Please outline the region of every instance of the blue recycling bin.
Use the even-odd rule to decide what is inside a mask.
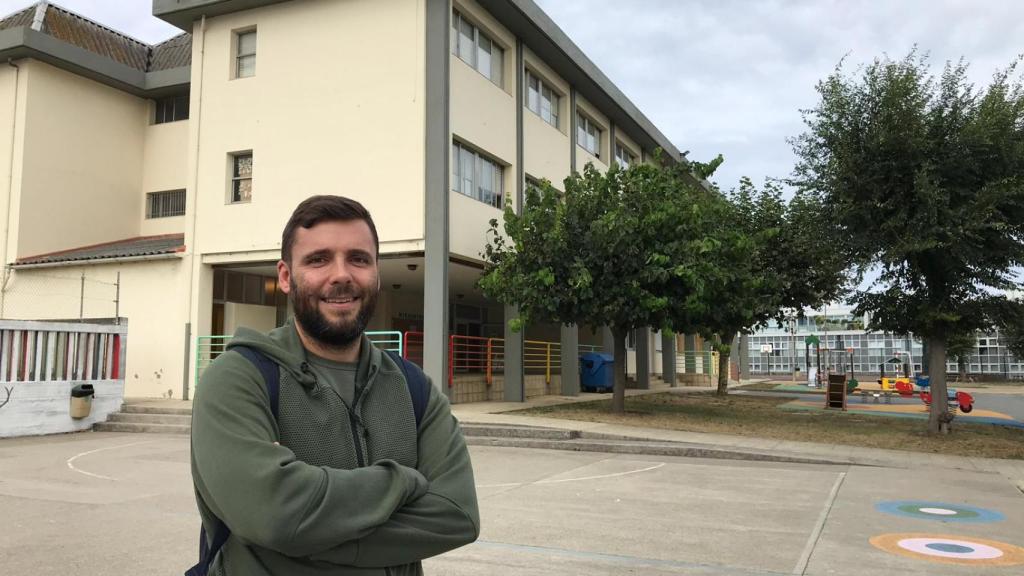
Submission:
[[[590,352],[580,356],[580,382],[584,391],[611,391],[614,385],[613,356],[608,354]]]

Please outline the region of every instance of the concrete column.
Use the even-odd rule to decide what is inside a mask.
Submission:
[[[602,346],[604,353],[614,355],[614,349],[615,343],[613,333],[609,327],[606,326],[601,328]]]
[[[577,149],[577,126],[576,103],[576,91],[574,87],[570,85],[570,104],[569,117],[570,121],[569,130],[570,160],[570,172],[574,174],[577,170]]]
[[[685,373],[690,374],[695,374],[697,371],[696,364],[697,366],[696,360],[701,351],[697,349],[696,340],[696,336],[692,334],[689,334],[684,337],[685,365]]]
[[[663,380],[669,383],[671,387],[677,387],[675,348],[676,337],[664,331],[662,333],[662,370]]]
[[[562,325],[561,330],[561,394],[567,396],[574,396],[579,394],[580,387],[579,376],[579,330],[577,325]]]
[[[740,380],[750,379],[749,343],[749,335],[745,334],[741,334],[739,338],[739,352],[737,356],[739,360],[739,376]]]
[[[649,327],[644,327],[636,329],[636,358],[637,384],[639,389],[650,389],[650,348],[651,332]]]
[[[513,332],[509,326],[510,320],[519,316],[516,306],[505,306],[504,339],[504,388],[503,397],[506,402],[525,402],[525,377],[523,357],[525,328],[519,332]],[[523,46],[521,40],[517,39],[516,45],[516,176],[514,206],[517,214],[522,214],[524,199],[525,176],[524,169],[523,97],[524,89],[524,67]]]
[[[447,385],[448,356],[447,345],[449,328],[448,279],[449,249],[449,155],[451,144],[449,125],[449,36],[451,11],[448,0],[426,0],[426,22],[425,47],[426,61],[425,88],[425,254],[424,277],[424,371],[441,390],[450,395],[452,390]]]
[[[513,332],[510,327],[510,321],[519,315],[515,306],[505,306],[504,336],[504,400],[510,402],[525,402],[525,385],[523,357],[524,331]]]

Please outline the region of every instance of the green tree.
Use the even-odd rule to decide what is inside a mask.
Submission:
[[[487,265],[479,284],[487,297],[518,306],[520,317],[515,322],[516,329],[533,321],[610,327],[615,341],[613,411],[624,412],[626,354],[625,342],[628,331],[647,326],[669,328],[670,301],[676,310],[701,303],[701,257],[711,249],[712,240],[699,234],[706,201],[694,192],[695,186],[682,187],[673,171],[650,165],[635,165],[624,171],[614,166],[604,175],[588,164],[583,173],[566,178],[564,196],[547,184],[529,190],[521,216],[506,206],[503,225],[492,219],[484,257]]]
[[[840,62],[833,74],[816,85],[821,101],[802,115],[808,131],[791,141],[798,158],[792,181],[799,191],[818,198],[827,210],[821,215],[836,224],[832,242],[842,245],[859,272],[875,266],[881,274],[870,288],[854,295],[857,313],[870,312],[875,329],[921,335],[929,349],[933,398],[945,398],[947,390],[944,366],[949,338],[989,325],[1018,305],[998,292],[1021,286],[1011,270],[1024,261],[1024,96],[1015,65],[996,73],[988,87],[979,90],[968,82],[966,63],[947,64],[939,78],[931,76],[926,58],[914,51],[901,60],[880,59],[849,74]],[[948,416],[945,402],[932,402],[928,431],[947,430]]]
[[[947,356],[956,358],[958,369],[958,381],[962,382],[966,382],[968,378],[967,366],[970,355],[974,352],[977,342],[977,335],[974,331],[969,333],[955,334],[950,337],[947,344]]]
[[[717,393],[724,396],[727,392],[729,363],[733,337],[738,333],[751,333],[773,321],[784,322],[786,311],[818,306],[839,296],[845,283],[841,275],[842,258],[830,244],[821,242],[827,233],[819,216],[821,208],[813,198],[800,195],[786,203],[781,186],[769,180],[760,190],[747,178],[742,178],[739,189],[713,203],[716,243],[710,257],[716,268],[705,274],[704,283],[714,297],[698,316],[684,323],[702,333],[719,353],[719,377]]]
[[[1010,353],[1020,361],[1024,361],[1024,297],[1019,296],[1014,300],[1019,304],[1007,314],[1000,317],[998,325],[1000,327],[1002,339],[1007,343],[1007,347]]]

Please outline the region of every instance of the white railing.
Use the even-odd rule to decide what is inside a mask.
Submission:
[[[56,433],[87,429],[98,421],[104,421],[109,413],[117,411],[123,401],[125,358],[128,326],[74,322],[0,320],[0,437]],[[90,384],[95,391],[90,416],[73,420],[69,413],[71,387],[79,384]]]

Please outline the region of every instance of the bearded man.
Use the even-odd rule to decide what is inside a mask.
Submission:
[[[203,528],[200,563],[188,573],[235,576],[422,575],[421,560],[476,540],[480,523],[469,453],[445,395],[437,391],[417,367],[374,347],[363,333],[374,311],[380,287],[378,238],[372,218],[360,203],[340,196],[315,196],[299,204],[284,229],[277,281],[294,309],[294,318],[267,335],[240,327],[224,352],[204,372],[194,399],[191,446],[192,475]],[[425,383],[418,409],[414,381]]]

